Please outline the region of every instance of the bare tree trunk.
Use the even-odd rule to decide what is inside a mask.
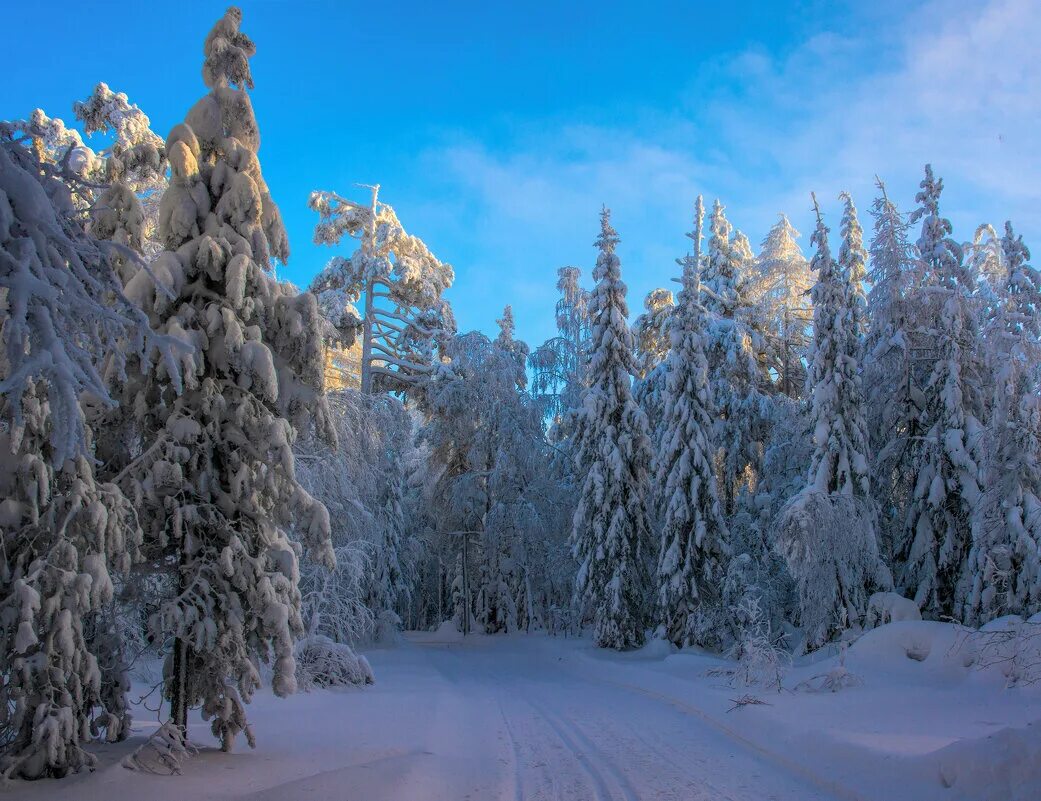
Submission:
[[[371,357],[372,323],[373,300],[372,295],[374,288],[372,280],[366,284],[365,293],[361,370],[361,392],[366,395],[371,394],[372,388]]]
[[[188,713],[187,682],[188,664],[188,643],[182,639],[178,638],[174,640],[173,653],[170,701],[170,716],[172,722],[182,733],[187,739],[187,719]]]

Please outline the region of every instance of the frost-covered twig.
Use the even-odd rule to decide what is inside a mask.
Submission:
[[[753,705],[772,705],[755,696],[749,694],[745,694],[735,699],[729,699],[733,705],[727,711],[728,713],[742,707]]]

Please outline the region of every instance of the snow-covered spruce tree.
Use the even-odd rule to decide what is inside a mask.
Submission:
[[[640,315],[633,326],[638,369],[638,374],[633,386],[633,397],[646,414],[653,453],[658,452],[663,419],[664,405],[665,378],[667,370],[666,360],[669,350],[669,330],[675,305],[673,293],[667,289],[659,288],[651,291],[644,300],[645,313]],[[653,517],[657,504],[649,503]]]
[[[979,472],[982,432],[979,420],[982,399],[976,312],[972,295],[975,281],[963,260],[962,248],[950,237],[951,225],[938,211],[943,180],[935,179],[928,164],[915,201],[919,203],[910,221],[923,223],[917,246],[923,285],[917,326],[923,361],[931,368],[924,389],[924,408],[920,418],[924,433],[915,444],[912,473],[915,483],[906,518],[904,537],[897,555],[901,589],[913,597],[925,614],[935,617],[959,614],[968,588],[963,575],[971,542],[971,513],[980,500]]]
[[[778,519],[778,546],[797,585],[799,600],[798,618],[811,647],[818,646],[863,617],[873,587],[887,584],[877,547],[874,509],[870,496],[869,466],[859,370],[857,362],[859,296],[852,284],[851,268],[863,263],[861,247],[848,200],[843,229],[842,263],[834,261],[829,248],[828,232],[814,196],[817,224],[811,241],[817,247],[811,265],[818,278],[813,288],[814,333],[806,392],[810,402],[814,444],[805,487],[784,507]]]
[[[5,777],[37,778],[63,775],[95,764],[82,745],[103,728],[108,739],[119,740],[128,721],[123,693],[103,694],[99,664],[85,636],[84,621],[112,597],[112,575],[129,568],[142,539],[133,508],[116,486],[96,480],[90,449],[91,434],[79,398],[88,393],[101,403],[113,404],[96,364],[107,354],[112,371],[123,372],[127,356],[156,347],[173,381],[178,375],[170,344],[151,335],[145,316],[124,297],[110,259],[111,249],[85,232],[61,168],[37,157],[37,149],[25,145],[43,138],[39,129],[0,124],[0,296],[0,510],[0,681],[0,772]]]
[[[972,241],[963,246],[971,271],[980,281],[988,294],[999,295],[1005,290],[1008,271],[1003,245],[1003,239],[990,224],[981,224],[976,230]]]
[[[894,543],[901,541],[907,508],[913,489],[913,445],[924,432],[920,417],[923,400],[911,359],[912,329],[916,317],[915,306],[917,301],[913,247],[908,241],[908,224],[889,197],[881,180],[876,180],[881,195],[873,201],[874,232],[870,247],[870,289],[867,300],[869,325],[864,347],[863,384],[865,392],[870,451],[873,455],[873,491],[879,507],[879,545],[891,565]]]
[[[863,340],[867,331],[867,301],[864,284],[867,277],[867,254],[863,242],[863,231],[852,196],[846,191],[839,196],[845,206],[841,224],[842,245],[839,256],[839,264],[847,283],[848,305],[853,324],[850,332],[855,341],[850,351],[859,359],[862,351]]]
[[[253,87],[248,59],[256,52],[253,42],[239,30],[242,12],[231,7],[205,38],[203,76],[211,90],[171,132],[166,143],[173,178],[160,204],[160,235],[165,247],[147,272],[139,271],[127,285],[127,294],[147,311],[156,330],[194,345],[195,353],[184,357],[184,390],[181,394],[163,371],[130,389],[144,443],[141,455],[124,469],[122,480],[133,486],[147,542],[174,570],[173,596],[165,599],[151,624],[159,641],[172,641],[163,693],[170,700],[173,725],[185,728],[188,707],[199,704],[226,750],[241,730],[254,742],[243,708],[260,682],[257,660],[272,660],[274,693],[285,696],[295,690],[293,639],[302,632],[298,583],[298,549],[285,533],[292,524],[312,559],[333,566],[328,512],[297,483],[292,448],[298,426],[329,424],[322,394],[321,321],[315,300],[270,277],[271,259],[287,260],[288,244],[279,212],[263,179],[257,155],[259,135],[247,89]],[[171,298],[155,284],[156,278],[169,288]]]
[[[1010,613],[1029,616],[1041,611],[1041,440],[1041,374],[1041,274],[1028,263],[1030,252],[1006,221],[1000,263],[1006,272],[1003,278],[997,270],[987,277],[998,296],[986,330],[987,353],[994,384],[991,415],[985,435],[982,500],[974,509],[972,545],[967,564],[965,579],[972,582],[961,617],[974,626]]]
[[[645,379],[660,364],[666,360],[670,346],[671,319],[675,305],[675,301],[672,291],[662,288],[658,288],[651,291],[644,300],[644,313],[638,316],[633,328],[636,345],[638,368],[638,378]]]
[[[717,421],[713,439],[718,450],[716,457],[718,482],[725,518],[734,514],[739,491],[754,480],[761,462],[765,423],[765,398],[760,391],[761,371],[747,318],[749,303],[746,268],[750,266],[743,248],[735,245],[736,238],[722,206],[717,199],[710,218],[710,236],[702,289],[708,314],[706,334],[706,353]]]
[[[772,227],[763,241],[757,263],[757,272],[751,280],[750,293],[752,302],[758,309],[764,320],[766,354],[769,367],[776,376],[774,383],[778,391],[793,398],[798,397],[805,383],[805,369],[802,357],[809,340],[807,333],[812,319],[812,308],[809,297],[813,281],[808,263],[796,241],[800,235],[785,215],[781,214],[778,222]]]
[[[311,285],[326,318],[334,325],[345,345],[350,345],[359,331],[362,339],[361,388],[365,394],[382,388],[399,390],[425,381],[433,369],[438,340],[456,330],[451,308],[441,295],[455,280],[451,266],[438,260],[422,240],[405,232],[392,207],[378,201],[379,185],[371,187],[371,204],[362,205],[327,191],[312,192],[308,205],[321,216],[313,237],[317,244],[337,245],[345,235],[360,239],[360,246],[349,258],[334,257]],[[364,297],[364,309],[360,315],[354,305]]]
[[[703,207],[700,195],[695,207],[694,255],[685,262],[678,305],[671,317],[670,335],[671,347],[667,359],[661,444],[656,463],[657,483],[663,487],[664,510],[657,569],[657,619],[664,635],[680,647],[694,643],[708,647],[720,647],[721,625],[720,593],[728,555],[727,532],[719,507],[711,441],[714,419],[703,340],[705,315],[700,300],[700,260]]]
[[[112,145],[98,154],[104,161],[104,181],[107,186],[99,191],[91,207],[90,232],[100,239],[106,239],[127,247],[138,253],[154,256],[161,248],[157,240],[159,203],[167,185],[165,147],[162,139],[151,130],[149,118],[122,93],[114,93],[105,83],[98,83],[88,100],[74,104],[74,113],[83,123],[88,136],[96,133],[111,134],[114,139]],[[140,268],[135,259],[123,257],[116,260],[117,269],[124,286]]]
[[[582,482],[579,500],[574,516],[571,541],[579,565],[575,593],[588,605],[593,617],[596,645],[623,650],[643,645],[648,614],[646,592],[649,582],[647,563],[650,538],[646,504],[651,456],[646,417],[631,395],[631,380],[636,371],[633,338],[627,322],[626,287],[621,279],[620,262],[615,252],[619,238],[610,224],[610,212],[605,208],[601,214],[601,232],[595,243],[599,251],[594,276],[597,282],[589,305],[592,328],[588,374],[591,378],[576,416],[575,445],[576,472]]]

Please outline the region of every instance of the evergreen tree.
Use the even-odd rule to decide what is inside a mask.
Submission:
[[[656,463],[657,483],[663,487],[664,512],[657,570],[658,621],[666,637],[677,645],[697,644],[717,648],[721,643],[720,589],[725,575],[728,554],[727,533],[719,508],[711,440],[714,421],[704,346],[704,311],[701,305],[699,271],[703,207],[701,195],[695,204],[694,255],[685,261],[679,303],[671,317],[670,335],[671,347],[667,359],[661,449]]]
[[[1006,271],[1003,277],[997,271],[988,277],[998,292],[996,307],[987,325],[987,349],[994,386],[991,416],[985,436],[987,458],[983,462],[984,491],[981,503],[974,510],[972,545],[966,568],[966,581],[971,583],[962,618],[976,626],[1003,615],[1014,614],[1029,616],[1041,611],[1041,432],[1041,274],[1027,263],[1031,253],[1006,221],[1000,262]]]
[[[835,632],[858,620],[866,612],[869,593],[883,575],[874,528],[875,516],[870,497],[866,435],[857,354],[859,341],[856,332],[860,300],[851,282],[858,262],[859,232],[848,198],[843,230],[842,264],[832,258],[826,228],[814,197],[817,224],[812,240],[817,249],[811,265],[818,278],[813,288],[814,334],[807,385],[814,444],[805,486],[780,514],[778,546],[798,587],[800,620],[812,646],[821,644]]]
[[[297,483],[292,448],[297,429],[330,427],[322,390],[321,322],[314,297],[277,282],[268,273],[273,258],[286,262],[289,247],[279,213],[263,178],[257,156],[259,133],[247,90],[253,86],[249,65],[255,44],[239,30],[242,12],[231,7],[205,40],[203,77],[210,90],[171,132],[165,144],[173,176],[159,207],[160,236],[167,249],[127,283],[127,294],[149,312],[153,327],[165,335],[191,344],[195,350],[183,357],[185,381],[182,393],[163,372],[153,371],[154,378],[127,387],[124,402],[136,411],[143,442],[141,455],[122,472],[134,488],[148,547],[176,566],[171,594],[150,623],[158,640],[173,640],[164,692],[170,700],[173,724],[184,730],[188,708],[199,703],[226,750],[241,730],[254,742],[243,709],[260,682],[257,660],[273,661],[273,691],[281,696],[295,691],[294,638],[302,633],[296,547],[286,535],[294,524],[301,543],[316,561],[333,566],[328,512]]]
[[[25,132],[31,142],[44,138],[41,129],[0,123],[0,382],[0,673],[0,774],[7,778],[58,777],[95,764],[83,745],[101,729],[110,741],[124,738],[128,724],[123,684],[106,693],[94,643],[88,642],[85,625],[113,595],[113,576],[126,572],[139,554],[141,534],[132,505],[116,485],[97,479],[91,450],[93,434],[82,404],[87,397],[106,408],[115,405],[97,363],[104,357],[111,371],[125,376],[128,360],[152,351],[173,382],[178,378],[176,348],[166,339],[152,336],[145,315],[122,294],[112,245],[85,232],[64,170],[23,145]]]
[[[645,590],[648,584],[647,564],[650,533],[646,507],[648,471],[651,459],[646,417],[631,395],[631,380],[636,371],[633,337],[627,323],[626,287],[621,278],[620,263],[615,251],[619,238],[610,224],[610,212],[605,208],[601,215],[601,232],[595,243],[599,251],[594,277],[598,280],[591,301],[590,381],[576,417],[575,463],[582,485],[572,529],[572,543],[579,566],[575,591],[592,609],[596,645],[623,650],[643,645],[647,618]]]
[[[852,197],[848,192],[843,192],[840,196],[844,203],[844,212],[841,225],[842,241],[839,257],[839,262],[848,284],[849,308],[853,318],[852,335],[855,341],[851,351],[859,357],[862,350],[862,343],[867,331],[867,301],[864,285],[867,275],[867,255],[863,243],[863,232]]]
[[[880,544],[886,554],[891,556],[895,542],[900,542],[913,486],[914,443],[924,434],[920,420],[922,397],[911,361],[911,328],[915,318],[914,305],[917,300],[912,283],[914,258],[913,247],[908,241],[908,225],[888,195],[884,184],[877,180],[881,195],[873,202],[874,232],[870,247],[870,289],[867,300],[869,324],[864,349],[864,379],[870,450],[874,457],[875,496],[880,510]]]
[[[713,400],[717,421],[713,439],[718,450],[715,459],[725,517],[733,515],[740,490],[755,480],[761,461],[766,416],[765,397],[760,393],[761,373],[751,332],[744,313],[749,305],[744,270],[748,258],[741,247],[735,247],[732,229],[721,204],[716,200],[710,220],[711,233],[703,284],[704,304],[708,313],[706,347]]]
[[[751,289],[752,301],[763,319],[765,332],[767,365],[775,376],[774,383],[778,391],[790,397],[798,397],[805,382],[805,369],[801,358],[809,340],[807,333],[812,317],[812,309],[809,296],[813,281],[808,263],[796,241],[800,235],[783,213],[763,241]]]
[[[925,612],[937,617],[957,613],[958,597],[968,591],[962,576],[971,543],[971,515],[980,498],[979,476],[981,433],[978,417],[981,409],[977,324],[972,295],[975,281],[964,263],[961,247],[950,237],[951,224],[938,212],[943,183],[934,177],[928,164],[911,221],[921,221],[922,229],[917,244],[922,281],[919,326],[923,362],[931,366],[924,390],[925,399],[921,422],[925,434],[915,444],[913,465],[914,487],[906,519],[904,540],[898,558],[901,568],[901,584]]]
[[[651,291],[644,300],[644,313],[638,316],[633,328],[636,346],[639,379],[646,379],[657,366],[665,361],[670,347],[671,318],[675,307],[675,301],[672,291],[662,288],[658,288]]]
[[[851,495],[863,499],[870,498],[869,468],[860,375],[857,360],[859,344],[856,332],[861,309],[860,298],[853,283],[856,267],[864,264],[854,209],[848,199],[843,224],[843,242],[838,263],[832,258],[828,241],[828,232],[815,201],[817,224],[813,239],[817,249],[811,265],[817,277],[813,290],[814,316],[813,340],[806,392],[810,402],[815,447],[810,462],[807,490],[818,493]]]
[[[670,327],[675,307],[675,300],[671,291],[659,288],[649,292],[644,302],[645,312],[638,317],[633,327],[636,349],[638,372],[633,388],[633,397],[647,416],[649,433],[653,452],[659,451],[663,423],[665,386],[667,370],[667,358],[669,351]],[[656,505],[650,503],[652,517]]]

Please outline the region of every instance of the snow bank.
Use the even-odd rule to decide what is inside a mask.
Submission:
[[[985,738],[960,741],[940,750],[934,757],[943,786],[950,789],[953,798],[975,801],[1036,801],[1041,795],[1041,721],[1019,728],[1005,728]]]

